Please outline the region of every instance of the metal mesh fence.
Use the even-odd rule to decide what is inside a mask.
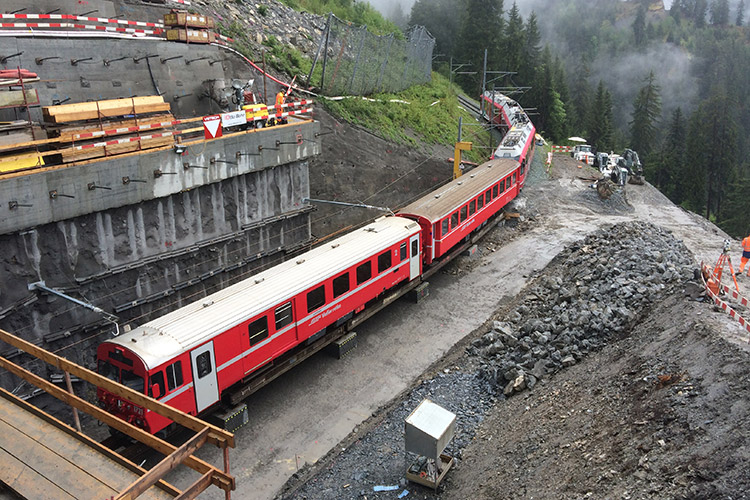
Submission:
[[[404,40],[399,40],[393,35],[379,36],[367,31],[366,26],[357,26],[336,18],[333,14],[329,14],[328,21],[319,44],[318,50],[308,80],[309,84],[318,86],[322,94],[330,96],[339,95],[366,95],[378,92],[397,92],[414,85],[429,82],[431,78],[431,64],[435,40],[423,26],[413,26],[407,32]]]

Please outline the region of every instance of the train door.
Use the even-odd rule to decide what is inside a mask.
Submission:
[[[195,393],[197,411],[200,412],[219,400],[219,395],[216,368],[216,362],[214,354],[213,341],[208,343],[191,351],[191,357],[192,371]]]
[[[419,276],[420,272],[420,262],[419,239],[419,233],[418,233],[410,237],[410,280],[412,280]]]

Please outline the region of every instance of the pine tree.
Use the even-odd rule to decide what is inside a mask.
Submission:
[[[750,213],[750,176],[744,172],[744,177],[740,174],[735,181],[730,184],[725,204],[722,210],[721,217],[719,224],[721,228],[734,237],[741,238],[750,233],[750,220],[747,215]]]
[[[646,39],[646,11],[642,4],[638,9],[637,14],[632,26],[636,46],[644,46]]]
[[[613,138],[613,116],[611,96],[604,84],[600,79],[596,94],[588,119],[588,139],[591,145],[599,151],[605,152],[614,149]]]
[[[743,26],[744,22],[744,11],[745,5],[744,0],[740,0],[739,4],[738,4],[736,17],[735,22],[736,26]]]
[[[556,88],[555,67],[549,46],[545,46],[541,58],[537,81],[534,87],[535,104],[538,112],[538,116],[535,122],[538,130],[546,134],[554,141],[559,141],[565,137],[567,116],[564,105]]]
[[[710,10],[711,24],[715,26],[725,26],[729,24],[729,5],[728,0],[714,0],[711,4]]]
[[[462,61],[472,65],[466,70],[477,71],[476,75],[468,75],[460,79],[463,87],[471,93],[478,93],[481,85],[485,49],[488,49],[488,69],[496,68],[501,65],[500,54],[500,35],[504,32],[503,9],[503,0],[468,0],[464,17],[457,44],[457,53],[461,55]]]
[[[658,132],[658,123],[660,119],[661,111],[661,105],[660,88],[656,83],[653,71],[651,71],[645,81],[645,86],[641,88],[634,101],[632,119],[630,123],[631,141],[631,148],[637,151],[643,158],[651,153],[656,143]]]
[[[706,16],[708,8],[708,0],[695,0],[693,8],[693,14],[692,16],[695,22],[696,27],[701,28],[705,26],[706,22]]]
[[[685,119],[679,106],[672,114],[670,125],[661,149],[661,164],[658,169],[651,172],[647,172],[647,176],[653,180],[653,184],[672,200],[677,203],[681,203],[685,197],[685,193],[681,191],[682,187],[679,182],[679,176],[685,160],[685,144],[686,136]]]
[[[684,195],[681,202],[682,206],[697,213],[701,213],[705,210],[706,202],[706,166],[710,160],[710,146],[705,139],[703,119],[701,110],[696,110],[691,114],[686,141],[686,158],[688,158],[677,179],[678,191]]]
[[[536,13],[532,12],[528,18],[524,30],[524,42],[522,63],[518,71],[518,84],[522,86],[529,86],[533,85],[536,75],[536,69],[539,63],[541,51],[541,36],[538,25]]]
[[[409,20],[409,25],[422,25],[435,37],[436,41],[435,53],[444,55],[445,60],[456,55],[456,35],[461,27],[462,14],[466,4],[462,1],[444,0],[417,0],[412,7]]]
[[[508,14],[505,31],[502,37],[503,55],[503,65],[497,69],[518,72],[522,64],[524,47],[524,28],[523,21],[516,3],[514,2]]]

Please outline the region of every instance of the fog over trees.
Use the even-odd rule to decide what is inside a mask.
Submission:
[[[572,134],[586,137],[597,149],[620,151],[626,147],[636,148],[645,164],[647,178],[674,201],[713,220],[736,237],[750,233],[750,217],[740,211],[750,207],[750,105],[750,31],[744,26],[747,16],[745,0],[675,0],[668,2],[641,0],[524,0],[517,3],[507,0],[416,0],[409,13],[409,24],[423,24],[436,38],[435,69],[450,77],[450,61],[468,64],[462,71],[475,71],[476,75],[453,75],[469,95],[479,96],[484,49],[488,49],[488,70],[513,72],[512,76],[490,83],[489,88],[530,87],[514,96],[524,107],[537,109],[533,119],[539,131],[552,141],[563,141]]]

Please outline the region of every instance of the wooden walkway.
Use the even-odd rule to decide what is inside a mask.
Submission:
[[[80,438],[73,429],[50,417],[42,418],[42,414],[26,403],[4,391],[0,391],[0,480],[23,498],[69,500],[73,499],[106,500],[115,497],[143,474],[131,470],[119,462],[99,444],[84,436]],[[142,499],[172,499],[172,495],[156,487],[152,487],[137,498]]]

